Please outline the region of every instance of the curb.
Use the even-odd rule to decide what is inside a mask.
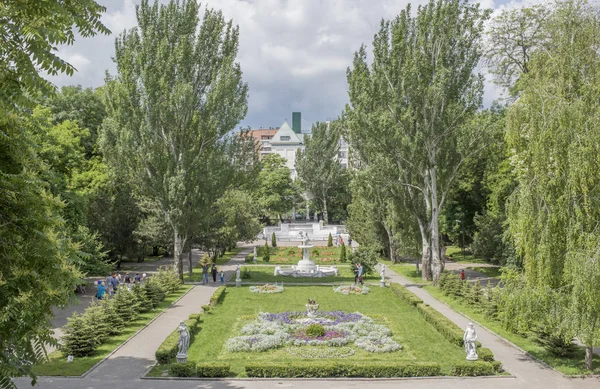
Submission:
[[[139,378],[145,380],[176,381],[204,381],[221,382],[225,381],[240,382],[265,381],[280,382],[284,379],[286,382],[295,381],[305,382],[308,381],[366,381],[387,381],[392,382],[414,380],[436,380],[479,379],[487,379],[496,378],[500,379],[507,378],[518,378],[512,375],[477,376],[473,377],[469,376],[462,377],[456,376],[440,376],[418,377],[398,377],[380,378],[358,377],[333,377],[311,378],[260,378],[262,377],[248,378],[218,377],[210,377],[206,378],[200,377],[146,377],[145,375]],[[154,366],[154,365],[149,368],[145,374]]]

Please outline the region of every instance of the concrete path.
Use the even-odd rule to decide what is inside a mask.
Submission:
[[[315,389],[346,388],[393,389],[400,388],[423,389],[428,388],[451,389],[478,389],[482,388],[501,389],[593,389],[600,389],[600,378],[569,379],[529,358],[524,353],[504,342],[494,334],[482,328],[476,327],[479,339],[485,347],[490,348],[505,367],[514,377],[476,378],[400,379],[337,379],[333,380],[319,379],[294,380],[274,379],[234,379],[197,381],[180,379],[170,380],[144,379],[139,378],[147,368],[154,363],[154,352],[170,332],[176,327],[180,320],[187,318],[192,313],[199,312],[201,306],[207,303],[215,288],[214,285],[197,285],[176,304],[84,378],[65,378],[41,377],[38,382],[40,388],[57,389],[96,389],[117,388],[140,389],[185,389],[200,388],[223,389],[258,389],[281,388]],[[452,310],[444,304],[436,300],[418,285],[411,285],[410,281],[394,273],[391,269],[387,269],[388,280],[406,285],[428,304],[442,313],[462,328],[468,323],[468,319]],[[244,257],[253,249],[249,245],[224,266],[228,277],[233,276],[237,263],[243,263]],[[29,387],[29,380],[19,379],[15,382],[20,389]]]

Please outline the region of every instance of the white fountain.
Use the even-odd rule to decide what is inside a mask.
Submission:
[[[303,257],[296,266],[287,267],[275,266],[274,275],[290,276],[295,277],[322,277],[338,275],[338,270],[336,266],[327,267],[316,265],[310,258],[310,250],[313,246],[309,244],[309,238],[307,233],[300,231],[299,235],[302,240],[302,244],[298,247],[303,250]]]

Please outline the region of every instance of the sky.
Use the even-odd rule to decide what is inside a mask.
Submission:
[[[291,111],[302,112],[302,130],[307,133],[314,122],[336,118],[348,102],[346,70],[351,64],[354,52],[364,43],[369,47],[382,19],[391,20],[410,2],[414,8],[429,1],[427,0],[203,0],[202,7],[221,9],[226,19],[230,19],[240,27],[240,43],[238,57],[243,73],[243,78],[249,87],[248,113],[239,126],[262,127],[279,127],[286,119],[291,123]],[[72,77],[64,75],[48,77],[57,86],[78,84],[87,87],[97,87],[103,85],[106,72],[116,73],[113,61],[115,37],[124,30],[136,26],[135,6],[141,0],[95,0],[108,9],[101,20],[113,33],[89,38],[78,37],[73,46],[59,47],[59,54],[78,70]],[[494,14],[505,8],[517,7],[536,0],[481,0],[483,8],[494,8]],[[487,76],[483,106],[488,106],[503,93]],[[165,4],[169,0],[159,0]]]

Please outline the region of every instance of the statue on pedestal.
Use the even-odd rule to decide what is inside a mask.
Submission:
[[[463,340],[465,348],[467,354],[466,359],[473,361],[478,360],[478,356],[476,352],[476,343],[477,335],[472,323],[469,323],[467,327],[463,336]]]
[[[190,340],[190,335],[188,330],[184,322],[185,321],[181,321],[178,328],[180,335],[178,346],[178,352],[176,356],[178,363],[183,363],[187,361],[187,352],[189,348]]]
[[[380,282],[384,283],[385,281],[385,270],[386,268],[384,264],[381,265],[381,270],[380,274],[381,278]]]
[[[241,274],[240,266],[241,265],[237,264],[236,271],[236,281],[241,280],[241,276],[240,272]]]

